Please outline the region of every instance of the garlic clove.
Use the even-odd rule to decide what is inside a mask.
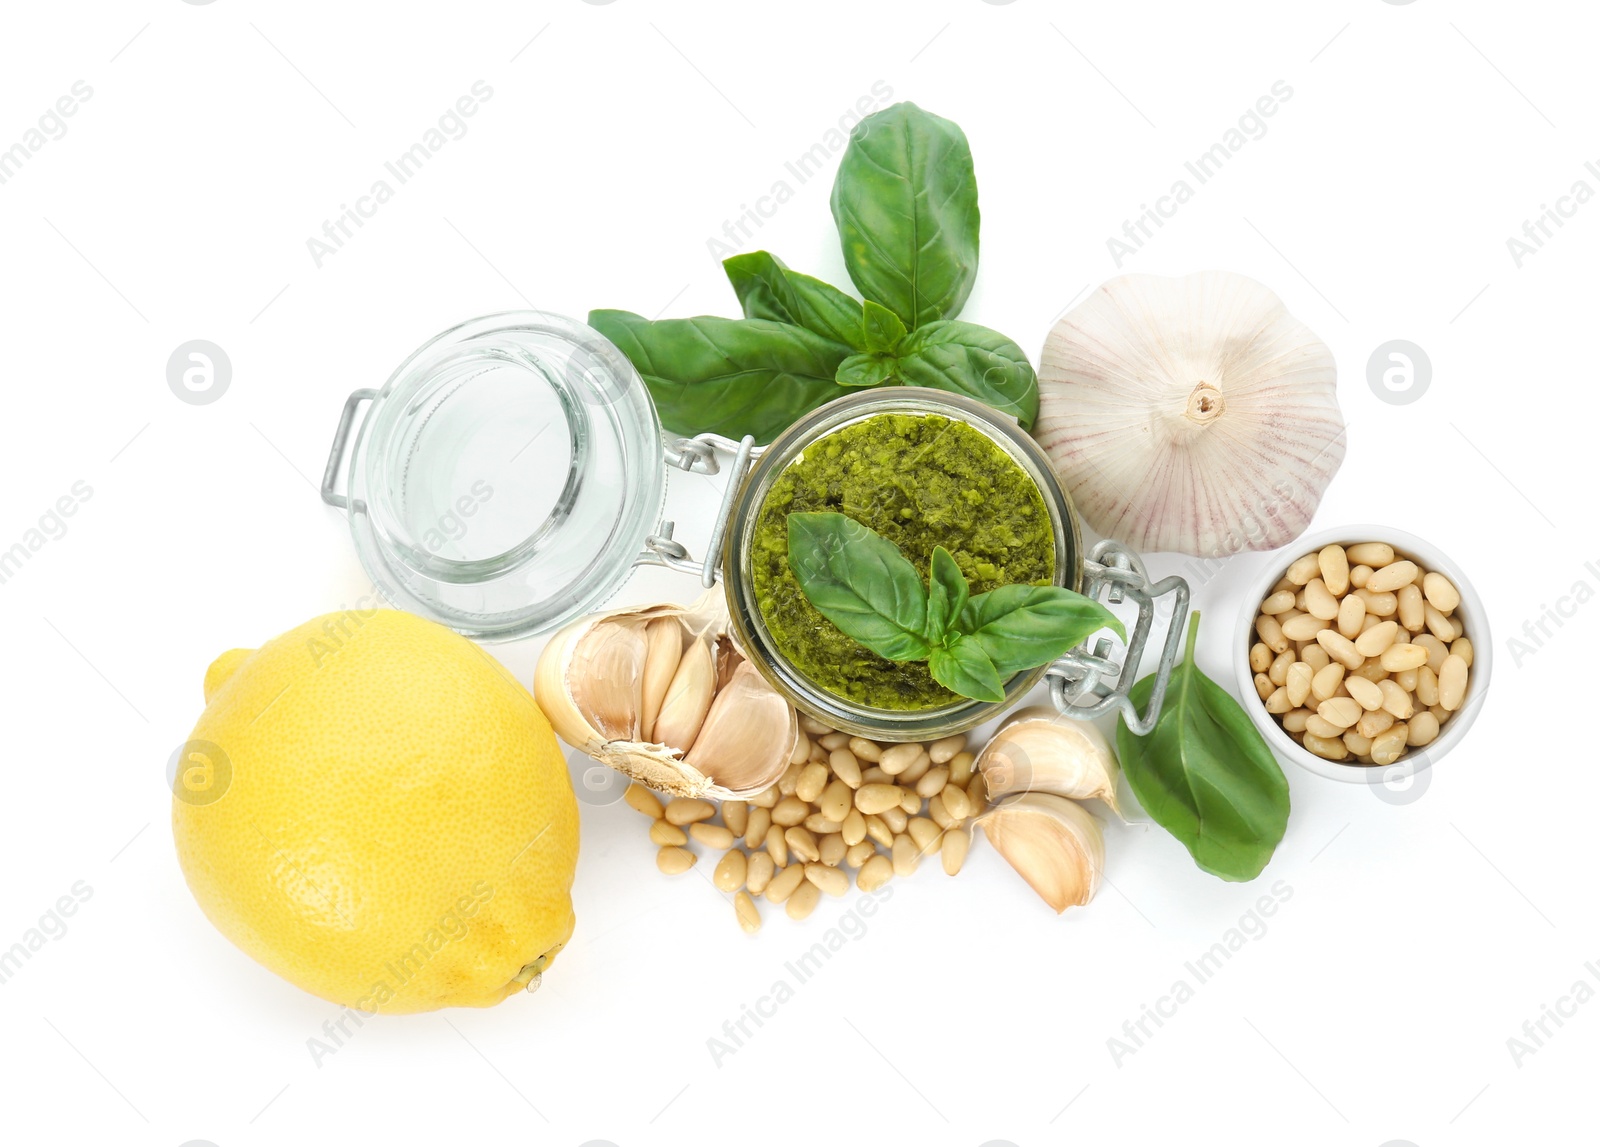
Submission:
[[[641,702],[641,671],[645,650],[644,627],[630,619],[612,618],[593,626],[574,648],[572,683],[574,701],[583,713],[589,714],[594,728],[607,740],[637,740]]]
[[[1098,890],[1104,866],[1104,841],[1097,821],[1073,801],[1048,793],[1028,793],[1011,797],[976,819],[992,845],[1058,915],[1070,907],[1087,904]]]
[[[654,735],[657,742],[684,753],[692,746],[711,706],[716,689],[717,674],[710,645],[704,638],[697,638],[685,650],[667,690],[655,724]]]
[[[637,739],[650,742],[662,704],[682,656],[683,648],[683,636],[682,625],[676,617],[664,616],[649,621],[645,628],[646,649],[643,662],[640,719]]]
[[[991,799],[1019,792],[1044,792],[1076,800],[1101,799],[1120,817],[1117,790],[1120,767],[1108,740],[1093,723],[1070,719],[1047,707],[1034,707],[1014,713],[980,752],[973,767],[982,774]]]
[[[684,761],[709,777],[714,775],[722,786],[735,792],[758,792],[771,783],[770,778],[786,767],[798,734],[798,723],[794,709],[778,695],[749,662],[739,657],[726,685],[719,690]]]
[[[1039,373],[1040,414],[1034,431],[1087,522],[1098,532],[1143,551],[1177,551],[1208,557],[1281,547],[1304,531],[1345,454],[1345,430],[1335,391],[1336,367],[1330,350],[1269,289],[1241,275],[1213,270],[1178,278],[1138,274],[1112,279],[1057,323],[1045,341]]]

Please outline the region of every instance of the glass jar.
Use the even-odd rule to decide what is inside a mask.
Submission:
[[[893,387],[861,391],[830,403],[801,418],[761,453],[733,500],[721,565],[733,633],[741,648],[767,680],[800,710],[834,729],[885,741],[927,740],[966,731],[1010,709],[1048,673],[1057,705],[1072,716],[1091,717],[1123,704],[1149,633],[1154,596],[1182,590],[1175,614],[1186,608],[1187,586],[1176,578],[1151,587],[1138,561],[1115,544],[1100,543],[1090,561],[1083,552],[1079,519],[1046,454],[1015,421],[980,403],[945,392],[921,388]],[[845,426],[882,414],[940,415],[974,428],[1010,457],[1034,482],[1046,507],[1055,541],[1055,584],[1094,596],[1105,587],[1116,602],[1137,588],[1144,596],[1123,666],[1109,660],[1109,643],[1016,675],[1005,684],[1004,701],[993,703],[966,699],[934,709],[898,710],[867,706],[818,686],[785,659],[769,632],[755,598],[751,554],[758,516],[774,482],[810,445]],[[1157,688],[1163,691],[1181,626],[1170,626]],[[1131,724],[1143,724],[1142,716],[1126,705]],[[1114,671],[1115,687],[1104,683],[1107,671]],[[1157,713],[1162,698],[1151,698]]]

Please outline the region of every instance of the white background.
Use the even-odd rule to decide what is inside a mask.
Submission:
[[[78,880],[94,889],[68,925],[0,989],[0,1081],[10,1140],[176,1145],[468,1140],[575,1144],[903,1137],[933,1143],[1088,1141],[1439,1145],[1578,1140],[1600,1042],[1600,1003],[1587,1003],[1519,1067],[1506,1043],[1600,960],[1592,875],[1597,778],[1588,715],[1597,611],[1584,606],[1530,656],[1508,641],[1580,581],[1600,586],[1592,483],[1598,206],[1586,206],[1518,269],[1505,242],[1600,160],[1590,14],[1585,6],[1412,3],[1083,5],[1018,3],[350,4],[136,1],[7,7],[0,72],[0,149],[15,143],[79,79],[94,95],[0,192],[7,367],[0,433],[0,549],[10,546],[80,479],[94,495],[0,592],[8,783],[0,811],[0,949],[11,945]],[[1035,353],[1055,316],[1117,269],[1105,243],[1281,79],[1293,98],[1123,269],[1167,273],[1226,267],[1265,281],[1335,349],[1351,449],[1313,528],[1371,519],[1425,535],[1468,567],[1494,618],[1499,672],[1475,730],[1410,801],[1288,769],[1294,808],[1287,836],[1257,885],[1231,886],[1199,872],[1173,838],[1147,824],[1107,828],[1108,885],[1091,907],[1055,919],[982,841],[957,880],[927,865],[742,1049],[716,1066],[706,1044],[855,900],[828,902],[803,926],[776,914],[750,939],[701,876],[660,877],[636,813],[584,804],[575,938],[539,992],[493,1009],[374,1020],[318,1067],[306,1044],[337,1011],[254,966],[204,921],[174,863],[163,768],[199,713],[201,673],[219,651],[260,641],[367,592],[342,519],[314,488],[345,393],[379,383],[416,344],[461,318],[530,304],[580,317],[597,305],[676,315],[735,311],[707,240],[782,178],[796,193],[754,237],[798,268],[846,283],[826,203],[832,171],[801,186],[784,169],[877,81],[965,127],[983,195],[983,267],[965,317],[1001,329]],[[433,162],[319,270],[305,243],[480,79],[495,95]],[[1293,892],[1269,925],[1120,1067],[1106,1046],[1279,880]],[[1232,687],[1226,644],[1258,554],[1196,579],[1206,669]],[[1419,343],[1434,364],[1429,393],[1406,407],[1380,402],[1365,382],[1368,355],[1395,337]],[[195,337],[226,348],[234,379],[220,402],[188,406],[167,389],[168,354]],[[672,493],[690,543],[712,495],[690,479]],[[495,648],[526,681],[536,645]]]

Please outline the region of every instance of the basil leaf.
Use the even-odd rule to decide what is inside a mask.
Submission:
[[[934,645],[942,645],[952,625],[959,617],[967,602],[970,588],[951,554],[943,546],[936,546],[931,557],[926,632],[927,640]]]
[[[1194,645],[1200,614],[1192,614],[1184,661],[1173,670],[1160,718],[1149,736],[1137,737],[1119,720],[1117,741],[1122,767],[1137,798],[1153,819],[1186,846],[1200,869],[1229,881],[1249,881],[1261,873],[1285,833],[1290,808],[1289,787],[1273,754],[1238,703],[1227,692],[1204,675],[1194,663]],[[1143,710],[1153,688],[1153,676],[1137,683],[1129,696]]]
[[[894,363],[892,359],[876,354],[857,354],[847,358],[840,364],[834,380],[841,386],[855,388],[880,386],[894,377]]]
[[[739,320],[709,317],[652,321],[623,310],[590,311],[588,323],[620,348],[643,377],[667,431],[688,436],[710,431],[732,438],[753,434],[759,443],[769,442],[807,411],[849,392],[834,382],[839,365],[848,356],[848,347],[796,326],[765,320]]]
[[[929,658],[929,671],[935,681],[957,694],[977,700],[995,703],[1004,701],[1004,688],[1002,679],[996,667],[982,649],[969,639],[958,637],[947,646],[932,649]]]
[[[1125,639],[1126,633],[1122,623],[1101,604],[1071,590],[1051,586],[1008,585],[970,599],[958,620],[958,629],[985,652],[1000,674],[1008,675],[1049,663],[1069,651],[1101,628],[1109,628]]]
[[[903,340],[897,351],[896,371],[907,385],[930,387],[970,397],[1015,417],[1024,429],[1032,429],[1038,414],[1037,377],[1025,353],[1015,342],[993,330],[974,324],[957,321],[939,321],[919,327]]]
[[[825,617],[849,637],[881,657],[896,662],[926,660],[931,649],[923,635],[927,612],[927,595],[917,570],[894,544],[868,528],[839,513],[793,513],[788,516],[789,565],[807,599]]]
[[[868,299],[863,305],[863,324],[867,351],[881,353],[892,353],[907,333],[905,326],[894,312]]]
[[[730,257],[722,262],[746,318],[768,320],[797,325],[858,351],[871,350],[863,338],[861,304],[840,290],[818,279],[791,270],[776,256],[764,250]]]
[[[970,149],[964,133],[955,123],[928,113],[906,101],[868,116],[853,128],[829,199],[849,276],[862,295],[891,309],[910,328],[958,314],[970,293],[978,268],[979,240],[978,194]]]

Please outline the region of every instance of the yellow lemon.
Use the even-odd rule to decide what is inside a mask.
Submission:
[[[495,1004],[540,974],[571,936],[574,920],[570,896],[578,845],[578,810],[559,743],[529,692],[474,643],[433,622],[397,610],[353,610],[312,620],[254,650],[233,650],[217,659],[205,677],[206,709],[175,762],[173,828],[180,863],[199,906],[221,932],[259,963],[311,993],[363,1011],[393,1013]]]

